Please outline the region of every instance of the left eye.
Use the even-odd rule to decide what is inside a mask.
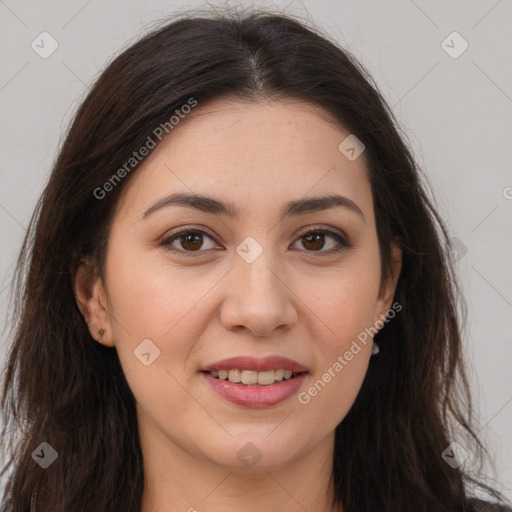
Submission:
[[[348,243],[339,233],[326,229],[314,228],[300,235],[299,240],[303,240],[302,244],[305,248],[308,244],[311,249],[306,252],[313,252],[330,253],[337,252],[350,245]],[[334,242],[333,246],[327,250],[320,251],[317,249],[321,249],[325,247],[325,238],[331,238]]]
[[[204,231],[200,230],[191,230],[189,229],[176,233],[162,241],[162,245],[172,252],[194,257],[199,253],[214,248],[215,243],[212,237]],[[310,252],[331,253],[340,251],[345,247],[349,247],[348,242],[339,233],[326,229],[316,228],[308,231],[300,235],[296,243],[301,240],[304,247]],[[325,248],[325,239],[335,240],[327,250],[319,250]],[[212,247],[204,247],[204,242],[205,238],[214,243]],[[174,244],[178,241],[181,247],[177,248]]]

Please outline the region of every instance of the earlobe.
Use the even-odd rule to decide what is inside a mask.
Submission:
[[[106,299],[101,278],[98,274],[94,265],[87,261],[81,261],[79,264],[73,277],[73,289],[77,305],[88,326],[90,334],[95,340],[100,341],[104,345],[108,345],[107,334],[110,330],[110,325],[108,311],[106,308]]]

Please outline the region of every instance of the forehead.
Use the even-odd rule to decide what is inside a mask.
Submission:
[[[337,148],[350,134],[343,126],[318,107],[307,103],[286,101],[245,102],[224,100],[215,102],[203,107],[199,104],[188,118],[184,117],[138,167],[120,201],[118,209],[141,209],[150,202],[171,192],[195,193],[220,197],[236,203],[244,214],[248,208],[268,213],[272,204],[277,208],[284,202],[309,195],[341,193],[372,213],[370,184],[368,180],[364,153],[352,162]]]

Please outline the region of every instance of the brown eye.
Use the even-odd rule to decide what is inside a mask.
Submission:
[[[299,237],[302,247],[306,249],[306,252],[316,252],[322,254],[331,254],[343,250],[351,245],[337,232],[326,229],[320,229],[318,228],[310,230]],[[326,248],[326,244],[328,245],[327,250],[321,250]],[[331,241],[330,246],[328,242],[329,238]]]
[[[325,237],[323,233],[316,233],[314,234],[307,235],[303,237],[303,244],[307,249],[312,250],[317,250],[322,249],[325,243]]]
[[[200,248],[203,243],[203,239],[202,234],[198,233],[194,233],[192,234],[182,235],[178,238],[181,242],[181,246],[185,249],[194,251]]]
[[[187,229],[174,234],[162,241],[161,244],[168,250],[172,252],[187,256],[197,256],[206,251],[214,247],[214,245],[212,237],[202,230],[195,230]],[[213,243],[211,247],[204,247],[205,241],[209,240]]]

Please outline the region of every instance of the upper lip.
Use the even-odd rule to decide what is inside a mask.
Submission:
[[[308,370],[296,361],[282,356],[270,356],[259,358],[248,356],[238,356],[235,357],[224,359],[207,366],[201,370],[207,372],[214,371],[238,369],[242,370],[263,371],[278,369],[291,370],[295,372],[304,372]]]

